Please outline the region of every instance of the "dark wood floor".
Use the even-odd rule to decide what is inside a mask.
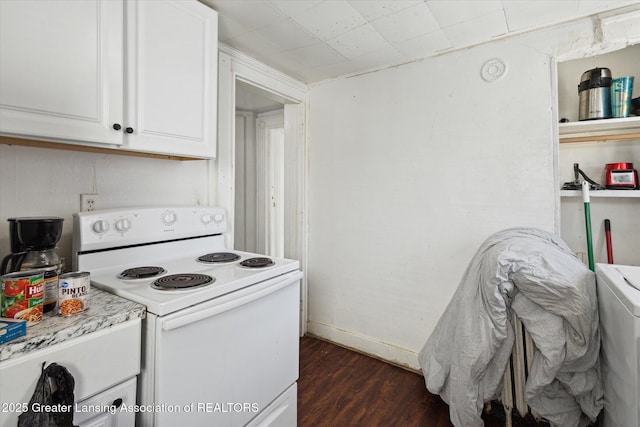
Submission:
[[[300,377],[298,383],[298,427],[326,426],[337,427],[347,426],[422,427],[450,427],[449,408],[439,397],[427,392],[422,375],[392,365],[313,337],[303,337],[300,343]],[[505,425],[503,417],[484,415],[486,427],[501,427]],[[513,427],[532,426],[548,426],[548,424],[513,418]]]

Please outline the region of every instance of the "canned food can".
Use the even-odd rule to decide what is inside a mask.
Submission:
[[[0,316],[9,318],[25,320],[31,322],[37,322],[42,320],[43,314],[44,286],[44,272],[40,270],[32,270],[6,274],[0,277],[2,284],[2,299],[1,303]]]
[[[59,275],[58,311],[61,316],[70,316],[84,311],[89,308],[90,276],[89,272],[73,272]]]
[[[59,276],[58,266],[52,266],[50,267],[42,268],[44,275],[44,293],[43,308],[44,314],[55,309],[57,304],[58,296],[58,274]]]

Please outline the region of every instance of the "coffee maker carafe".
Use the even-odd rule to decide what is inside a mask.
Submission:
[[[44,270],[44,304],[43,311],[47,312],[53,310],[57,304],[58,286],[58,276],[62,270],[62,263],[57,253],[56,245],[62,235],[62,224],[64,219],[59,217],[19,217],[17,218],[9,218],[10,244],[12,253],[4,257],[0,269],[1,274],[18,271],[35,270]]]

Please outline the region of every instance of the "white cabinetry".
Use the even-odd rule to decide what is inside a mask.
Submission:
[[[217,12],[196,1],[130,1],[126,2],[128,47],[126,62],[127,78],[125,131],[132,128],[132,133],[126,135],[125,146],[132,150],[209,157],[215,157],[217,106]]]
[[[47,1],[29,0],[25,1],[1,0],[0,5],[0,133],[8,135],[66,141],[72,140],[93,143],[122,144],[122,134],[112,128],[113,123],[121,121],[123,113],[123,1],[105,1],[89,0],[80,2],[73,0]]]
[[[135,319],[45,348],[27,353],[0,363],[0,402],[14,404],[8,408],[19,408],[28,403],[33,394],[44,364],[48,365],[54,362],[68,369],[75,381],[74,396],[77,403],[74,418],[75,424],[88,425],[133,425],[133,416],[125,414],[107,418],[105,414],[93,412],[96,407],[91,407],[82,412],[83,405],[111,402],[121,398],[124,404],[135,405],[135,377],[140,371],[141,320]],[[0,427],[12,427],[16,425],[20,412],[8,410],[0,412]]]
[[[217,69],[217,12],[194,0],[134,0],[34,1],[2,0],[0,4],[1,26],[0,133],[4,135],[84,145],[105,146],[124,150],[205,158],[215,157],[216,143]]]

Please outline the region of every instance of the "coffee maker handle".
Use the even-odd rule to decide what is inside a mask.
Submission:
[[[5,275],[3,274],[19,271],[22,265],[23,260],[28,252],[19,252],[17,253],[13,253],[5,256],[2,262],[0,269],[1,274]]]

